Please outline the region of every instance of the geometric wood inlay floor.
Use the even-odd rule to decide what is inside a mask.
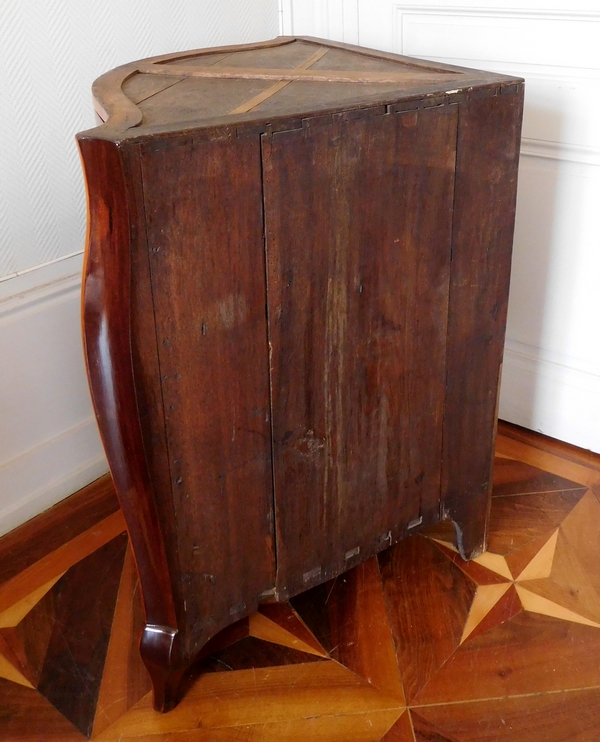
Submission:
[[[466,564],[454,549],[452,529],[445,524],[413,536],[335,580],[308,591],[285,604],[263,604],[258,613],[228,628],[211,642],[209,653],[188,676],[183,701],[165,716],[152,711],[149,682],[136,649],[143,619],[135,566],[110,484],[106,480],[0,540],[0,740],[13,742],[96,740],[119,742],[265,742],[271,740],[395,742],[596,742],[600,731],[600,457],[503,424],[498,437],[488,552]]]

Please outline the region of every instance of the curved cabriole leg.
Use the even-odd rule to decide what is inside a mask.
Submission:
[[[173,709],[179,701],[180,686],[186,667],[182,667],[178,657],[177,645],[178,631],[164,626],[146,625],[140,643],[140,651],[142,659],[151,679],[153,688],[153,706],[156,711],[164,713]]]

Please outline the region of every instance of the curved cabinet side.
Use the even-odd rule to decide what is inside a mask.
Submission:
[[[127,191],[119,147],[113,143],[97,139],[78,138],[88,192],[88,236],[85,261],[82,303],[83,336],[88,378],[101,437],[129,532],[140,577],[147,625],[141,645],[142,656],[152,677],[155,693],[155,705],[162,711],[168,706],[160,689],[181,662],[178,651],[180,639],[163,538],[154,502],[145,456],[136,400],[131,349],[131,261],[130,222]],[[155,642],[158,626],[161,636],[169,636],[169,642]]]

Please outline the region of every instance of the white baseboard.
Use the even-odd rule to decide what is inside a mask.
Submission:
[[[91,418],[70,430],[64,432],[17,458],[0,467],[0,535],[8,532],[57,503],[106,473],[108,469],[103,452],[98,450],[98,436],[95,419]]]
[[[499,415],[502,419],[589,450],[600,453],[600,369],[596,369],[578,359],[547,351],[508,339],[505,348]]]
[[[0,534],[5,533],[45,510],[108,471],[91,406],[83,360],[79,307],[81,255],[2,282],[0,289]]]

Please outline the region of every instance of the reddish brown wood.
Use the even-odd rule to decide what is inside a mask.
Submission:
[[[78,136],[89,190],[90,228],[84,295],[84,331],[90,384],[101,433],[130,534],[144,597],[146,624],[140,648],[153,682],[155,708],[165,711],[176,703],[185,671],[218,631],[255,611],[259,601],[292,595],[344,572],[415,529],[447,517],[457,522],[463,556],[473,555],[484,542],[499,362],[502,344],[512,229],[521,87],[515,79],[311,39],[284,38],[260,44],[167,55],[122,67],[100,79],[94,87],[107,124]]]
[[[444,423],[443,486],[443,514],[454,521],[459,549],[466,559],[485,551],[486,524],[489,515],[498,392],[504,342],[513,234],[518,160],[523,101],[522,87],[517,85],[504,89],[503,94],[466,101],[460,105],[456,173],[448,338],[446,409]]]
[[[272,357],[274,466],[278,553],[278,594],[285,598],[340,573],[398,540],[412,524],[439,520],[441,438],[445,388],[445,363],[457,106],[444,106],[416,113],[384,114],[347,121],[330,120],[317,128],[278,133],[264,143],[270,336]],[[435,204],[436,218],[432,219],[427,204]]]
[[[163,538],[148,474],[137,407],[132,365],[130,334],[131,227],[127,205],[130,196],[125,185],[122,161],[117,147],[109,142],[79,137],[79,143],[87,180],[89,221],[83,300],[83,323],[86,359],[91,391],[101,436],[129,531],[141,580],[147,623],[177,632],[177,621]],[[173,660],[170,653],[164,665],[167,669]]]
[[[185,656],[192,660],[205,642],[224,626],[257,609],[259,596],[273,587],[275,567],[272,539],[273,530],[268,357],[265,310],[265,291],[260,146],[258,137],[233,140],[197,141],[193,139],[144,146],[142,164],[154,319],[160,374],[154,384],[161,390],[168,454],[169,490],[163,494],[173,502],[175,532],[168,540],[178,551],[186,639],[184,645]]]

